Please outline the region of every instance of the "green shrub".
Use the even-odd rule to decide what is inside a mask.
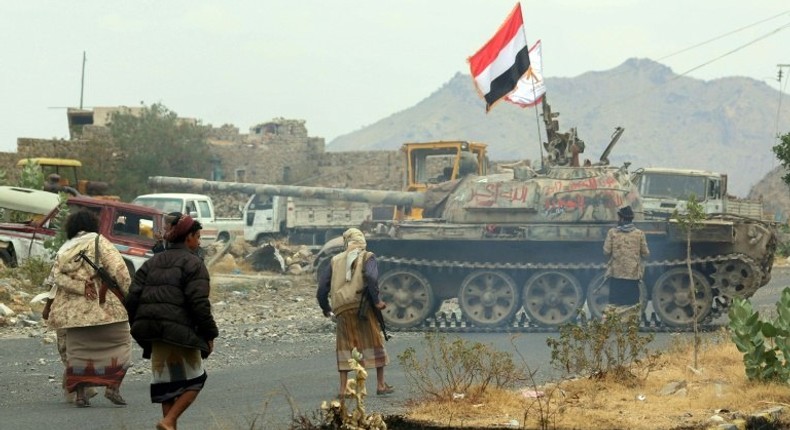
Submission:
[[[654,334],[640,335],[639,330],[639,315],[633,312],[626,316],[620,314],[613,309],[608,309],[601,320],[593,319],[584,324],[566,324],[560,327],[559,338],[547,338],[547,343],[551,350],[551,364],[557,369],[571,375],[584,375],[592,377],[611,377],[616,380],[631,381],[634,375],[632,371],[634,365],[640,363],[642,358],[654,359],[656,355],[651,355],[647,346],[654,338]]]
[[[743,353],[743,360],[748,380],[787,383],[790,379],[790,288],[785,288],[782,292],[780,299],[776,304],[776,317],[772,320],[761,320],[758,312],[753,309],[751,304],[748,300],[741,298],[735,298],[728,312],[732,339],[739,351]]]
[[[786,257],[790,257],[790,228],[787,224],[783,224],[778,227],[779,238],[776,252],[777,256]]]
[[[15,268],[5,268],[0,271],[0,277],[15,279],[19,281],[22,288],[30,293],[36,294],[42,292],[42,286],[44,281],[50,272],[53,262],[47,259],[39,257],[30,257],[22,262]]]
[[[65,229],[65,221],[69,213],[68,199],[69,195],[62,192],[59,195],[59,202],[58,211],[51,223],[50,227],[56,229],[56,234],[52,237],[44,240],[44,246],[53,257],[63,244],[67,241],[67,237]]]
[[[423,341],[425,346],[425,356],[420,357],[412,346],[397,356],[410,384],[419,393],[439,399],[452,399],[454,394],[463,394],[466,398],[475,399],[482,395],[489,387],[504,388],[512,386],[516,381],[525,380],[524,368],[514,364],[512,354],[494,350],[490,345],[466,341],[458,337],[450,342],[443,334],[427,333]]]

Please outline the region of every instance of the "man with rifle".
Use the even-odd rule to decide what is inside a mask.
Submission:
[[[351,357],[351,351],[355,348],[362,353],[362,366],[367,369],[376,367],[377,377],[377,395],[387,395],[393,392],[394,388],[386,383],[384,377],[384,368],[390,361],[384,346],[387,337],[381,312],[387,306],[379,297],[377,262],[373,253],[366,251],[366,241],[363,233],[354,227],[344,232],[344,251],[333,257],[328,269],[319,275],[317,299],[324,315],[336,320],[336,346],[337,364],[340,377],[340,397],[347,396],[346,384],[351,367],[348,361]]]

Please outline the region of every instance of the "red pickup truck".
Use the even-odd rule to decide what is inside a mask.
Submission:
[[[50,252],[44,247],[44,241],[53,237],[57,232],[58,195],[44,191],[16,187],[0,186],[0,258],[6,266],[16,267],[18,263],[32,256],[51,258]],[[80,196],[68,198],[67,204],[70,211],[85,209],[95,212],[100,219],[100,233],[113,243],[121,253],[132,275],[152,254],[151,249],[155,242],[153,233],[161,230],[163,219],[162,213],[149,207],[109,200]],[[26,219],[20,220],[20,216]]]

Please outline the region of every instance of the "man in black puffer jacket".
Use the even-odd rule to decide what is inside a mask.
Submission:
[[[213,341],[218,335],[218,329],[211,312],[209,273],[203,261],[195,252],[199,247],[201,224],[187,215],[183,215],[167,232],[165,238],[169,244],[166,250],[156,254],[142,265],[135,275],[126,304],[130,322],[132,336],[143,349],[143,358],[150,358],[153,377],[151,388],[151,402],[162,404],[163,419],[157,423],[157,429],[175,429],[178,418],[195,399],[205,383],[207,377],[201,361],[213,351]]]

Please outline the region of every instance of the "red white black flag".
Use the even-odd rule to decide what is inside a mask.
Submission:
[[[521,77],[526,73],[530,66],[529,51],[524,30],[520,2],[515,7],[498,31],[484,46],[468,59],[472,76],[478,91],[486,102],[487,113],[496,102],[513,91]]]
[[[516,89],[505,97],[505,100],[522,107],[529,107],[537,105],[542,99],[546,92],[545,82],[543,78],[542,57],[542,46],[539,39],[529,51],[530,63],[529,70],[519,79]]]

